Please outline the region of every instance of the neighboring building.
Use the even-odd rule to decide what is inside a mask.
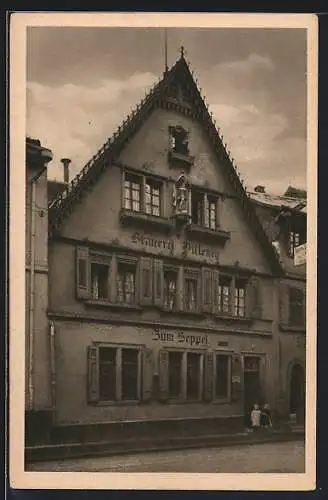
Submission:
[[[305,198],[295,198],[284,196],[273,196],[266,193],[262,186],[258,186],[255,192],[248,194],[254,203],[262,224],[279,254],[281,263],[285,271],[285,276],[280,282],[278,291],[280,308],[279,313],[279,325],[276,336],[278,349],[279,379],[280,394],[277,403],[277,410],[284,415],[288,414],[296,416],[298,421],[304,421],[305,405],[305,395],[306,325],[306,266],[307,202]]]
[[[51,427],[53,403],[51,389],[51,369],[49,328],[47,315],[48,299],[48,208],[47,185],[47,165],[52,159],[51,151],[41,146],[41,141],[27,138],[26,143],[26,248],[25,272],[26,278],[26,361],[25,394],[26,422],[26,434],[31,441],[43,439],[41,433]]]
[[[61,428],[78,424],[169,420],[172,427],[175,421],[197,420],[199,426],[214,418],[228,426],[244,426],[244,416],[255,402],[268,403],[275,409],[281,396],[279,385],[281,378],[277,340],[279,325],[278,282],[284,272],[278,253],[260,222],[253,203],[243,187],[183,56],[168,72],[71,183],[49,203],[49,316],[55,337],[56,395],[55,422]]]

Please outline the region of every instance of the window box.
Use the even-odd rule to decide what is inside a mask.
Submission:
[[[135,211],[123,208],[120,212],[120,219],[122,224],[129,225],[134,225],[140,227],[144,227],[148,228],[150,227],[155,230],[170,232],[173,226],[171,219],[163,217]]]
[[[188,231],[192,237],[190,238],[195,237],[204,241],[205,240],[216,243],[224,245],[226,242],[230,240],[231,236],[230,232],[225,231],[218,229],[213,229],[197,224],[192,223],[187,226]]]

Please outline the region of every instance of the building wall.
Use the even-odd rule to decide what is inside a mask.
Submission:
[[[33,410],[51,409],[50,372],[48,326],[47,310],[48,306],[48,227],[47,204],[47,175],[46,170],[36,182],[35,208],[34,212],[35,220],[35,256],[34,263],[35,267],[34,308],[35,309],[33,335]],[[25,274],[26,278],[26,358],[25,383],[26,405],[28,401],[28,383],[30,316],[30,280],[31,256],[31,180],[43,167],[43,162],[29,161],[28,155],[26,174],[26,226],[25,230],[26,268]]]
[[[147,377],[156,376],[159,370],[158,354],[160,349],[173,349],[180,348],[200,352],[212,351],[243,354],[261,355],[265,366],[262,379],[266,399],[273,404],[273,374],[275,369],[273,361],[272,342],[270,336],[249,335],[245,332],[238,335],[228,330],[218,333],[213,332],[201,333],[203,343],[193,346],[178,341],[178,330],[167,327],[160,331],[172,334],[171,340],[160,340],[154,328],[134,325],[113,325],[87,322],[79,323],[64,319],[55,321],[56,337],[56,347],[57,379],[56,394],[57,404],[56,417],[57,423],[92,423],[110,421],[151,419],[161,418],[216,416],[235,416],[243,414],[243,401],[209,402],[160,402],[155,398],[146,403],[103,403],[95,404],[89,403],[87,394],[88,378],[87,347],[93,344],[141,345],[153,350],[153,370]],[[184,333],[199,338],[200,332],[196,329]],[[226,343],[225,347],[219,347],[221,342]]]

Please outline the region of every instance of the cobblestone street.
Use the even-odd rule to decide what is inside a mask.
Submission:
[[[269,443],[216,448],[206,448],[198,450],[179,450],[107,457],[87,458],[54,462],[34,463],[28,467],[28,471],[50,471],[101,472],[166,472],[185,473],[190,472],[203,473],[304,473],[304,442],[300,442]]]

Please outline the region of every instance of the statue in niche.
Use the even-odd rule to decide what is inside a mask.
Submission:
[[[180,155],[189,156],[190,152],[189,151],[189,132],[179,125],[174,127],[172,126],[169,127],[170,138],[171,150],[172,151]]]
[[[174,188],[174,198],[173,203],[175,210],[176,215],[181,216],[186,216],[189,212],[188,208],[189,200],[189,184],[183,171],[175,183]]]

